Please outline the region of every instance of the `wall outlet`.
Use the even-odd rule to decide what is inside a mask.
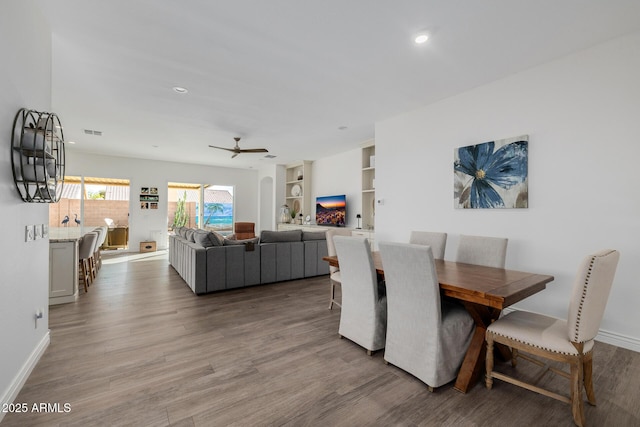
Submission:
[[[35,239],[34,230],[34,226],[32,225],[28,225],[26,226],[25,227],[25,242],[29,242],[34,240]]]

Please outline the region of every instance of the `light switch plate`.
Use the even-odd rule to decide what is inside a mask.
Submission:
[[[32,225],[28,225],[26,226],[25,227],[25,242],[29,242],[34,240],[35,239],[34,230],[34,226]]]
[[[49,225],[47,224],[42,224],[42,237],[44,238],[48,238],[49,236]]]

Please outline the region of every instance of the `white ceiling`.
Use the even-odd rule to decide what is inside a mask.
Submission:
[[[632,0],[241,0],[36,0],[50,23],[53,32],[52,107],[63,123],[66,141],[76,141],[67,150],[203,164],[246,168],[305,159],[312,160],[358,147],[361,142],[374,137],[374,123],[585,48],[640,29],[640,1]],[[243,154],[231,160],[231,153],[208,148],[208,144],[233,147],[233,136],[242,136],[241,148],[265,147],[277,158],[269,160],[262,154]],[[432,34],[425,46],[413,44],[413,36],[423,29]],[[190,90],[181,96],[171,90],[178,85]],[[103,136],[86,135],[84,129],[103,131]]]

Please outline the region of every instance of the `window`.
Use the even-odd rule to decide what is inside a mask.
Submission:
[[[226,235],[233,233],[234,204],[233,187],[229,186],[211,185],[204,188],[204,203],[202,228],[208,230],[212,230],[220,233]]]

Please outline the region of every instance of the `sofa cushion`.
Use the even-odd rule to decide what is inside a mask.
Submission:
[[[188,242],[192,242],[195,243],[194,236],[195,230],[193,229],[187,229],[185,232],[185,238]]]
[[[221,246],[224,244],[224,237],[218,233],[213,231],[199,230],[195,230],[193,234],[194,242],[204,247]]]
[[[326,240],[326,232],[324,231],[317,231],[311,232],[307,231],[303,231],[302,238],[303,241],[318,240]]]
[[[293,242],[302,240],[302,230],[273,231],[267,230],[263,230],[260,237],[260,242],[263,243]]]

